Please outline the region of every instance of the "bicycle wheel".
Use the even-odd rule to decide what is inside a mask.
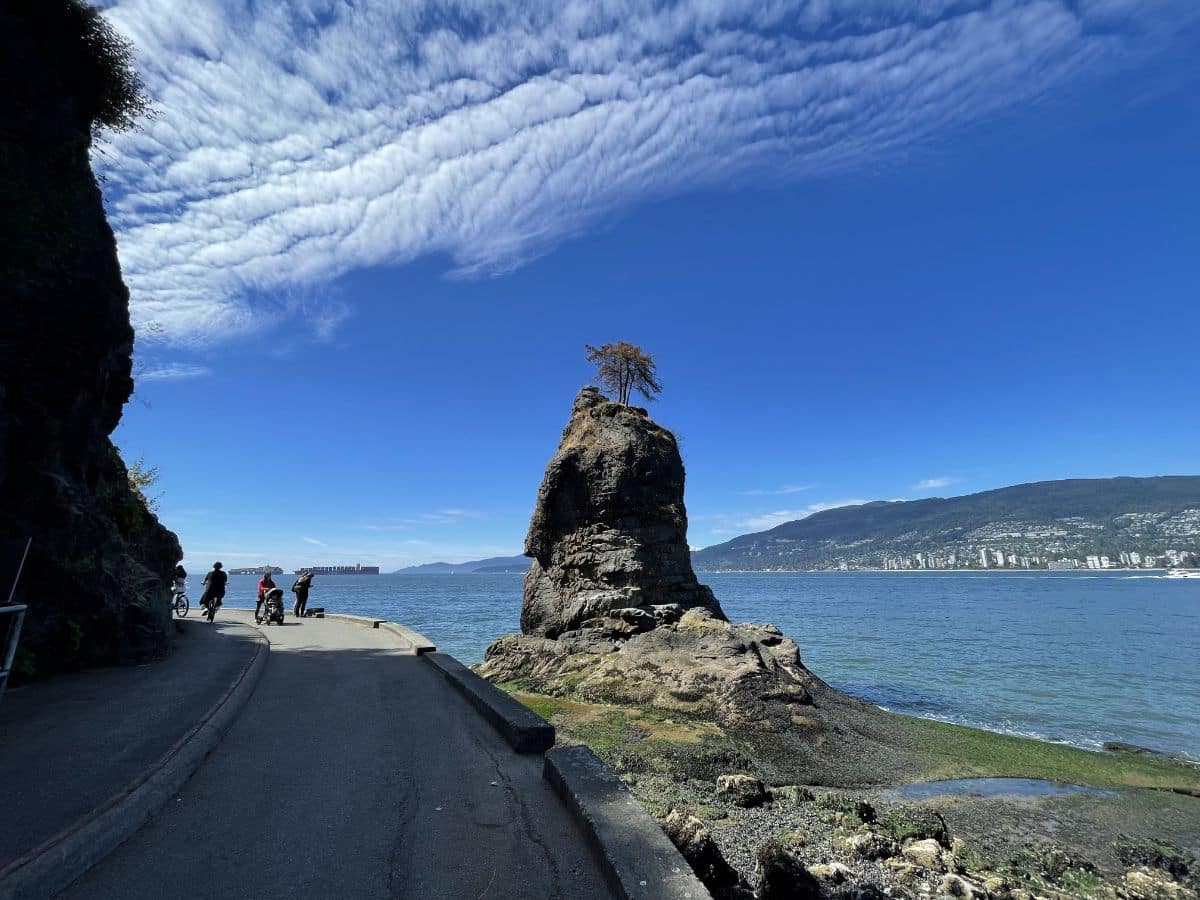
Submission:
[[[175,611],[179,617],[186,617],[190,608],[189,601],[185,595],[179,595],[176,600],[175,605]]]

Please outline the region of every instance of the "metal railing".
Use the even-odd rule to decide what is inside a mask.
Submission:
[[[6,619],[7,626],[4,631],[3,653],[2,658],[3,662],[0,666],[0,699],[2,699],[14,664],[16,653],[27,608],[26,604],[14,604],[13,601],[32,540],[28,538],[20,554],[20,559],[7,597],[4,603],[0,605],[0,619]]]

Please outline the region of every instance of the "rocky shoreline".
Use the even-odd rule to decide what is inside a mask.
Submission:
[[[557,726],[560,742],[586,743],[614,769],[670,835],[717,897],[964,897],[1030,900],[1037,898],[1108,898],[1130,900],[1193,897],[1200,886],[1196,847],[1200,845],[1200,799],[1186,794],[1200,788],[1200,767],[1185,762],[1121,752],[1093,752],[879,712],[893,729],[899,757],[916,735],[926,754],[917,769],[901,767],[864,772],[870,761],[859,756],[844,758],[847,787],[828,779],[819,784],[804,781],[803,769],[793,770],[801,782],[771,781],[755,758],[755,743],[739,731],[645,707],[623,707],[520,692],[516,696]],[[905,799],[890,781],[904,770],[909,781],[997,774],[1097,783],[1107,789],[1089,793],[988,797],[941,795],[918,801]],[[964,745],[994,748],[992,769],[970,753],[954,758]]]
[[[1147,900],[1196,896],[1200,875],[1200,766],[1129,751],[1098,753],[898,715],[837,691],[805,667],[795,642],[771,624],[731,624],[713,593],[695,577],[687,546],[683,467],[674,436],[639,409],[607,401],[594,387],[581,390],[539,492],[524,551],[534,560],[526,577],[520,634],[502,637],[491,646],[477,671],[504,687],[556,726],[561,742],[586,744],[625,780],[719,899],[949,897],[1025,900],[1066,897]],[[1107,788],[1110,793],[1038,797],[943,796],[911,803],[894,789],[907,783],[990,776],[1026,777]]]

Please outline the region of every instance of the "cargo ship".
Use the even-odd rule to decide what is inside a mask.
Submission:
[[[308,572],[318,575],[380,575],[380,568],[376,566],[365,566],[357,565],[333,566],[321,566],[299,567],[293,574],[299,575]]]

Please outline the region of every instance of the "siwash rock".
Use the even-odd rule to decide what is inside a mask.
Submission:
[[[595,388],[584,388],[575,400],[571,419],[541,484],[523,552],[534,559],[526,578],[521,623],[522,633],[553,638],[589,623],[631,632],[678,620],[688,609],[700,609],[723,621],[725,617],[711,591],[697,581],[691,565],[684,500],[684,469],[673,434],[654,423],[643,410],[607,401]]]
[[[573,693],[590,700],[632,704],[644,703],[760,728],[787,729],[812,701],[810,690],[825,687],[802,665],[796,644],[771,625],[731,625],[709,588],[698,582],[691,565],[684,500],[684,470],[674,435],[651,420],[644,410],[607,401],[595,388],[584,388],[576,398],[568,424],[540,488],[524,551],[535,560],[526,576],[520,635],[502,637],[489,648],[479,672],[497,681],[519,681],[530,689],[550,693]]]

